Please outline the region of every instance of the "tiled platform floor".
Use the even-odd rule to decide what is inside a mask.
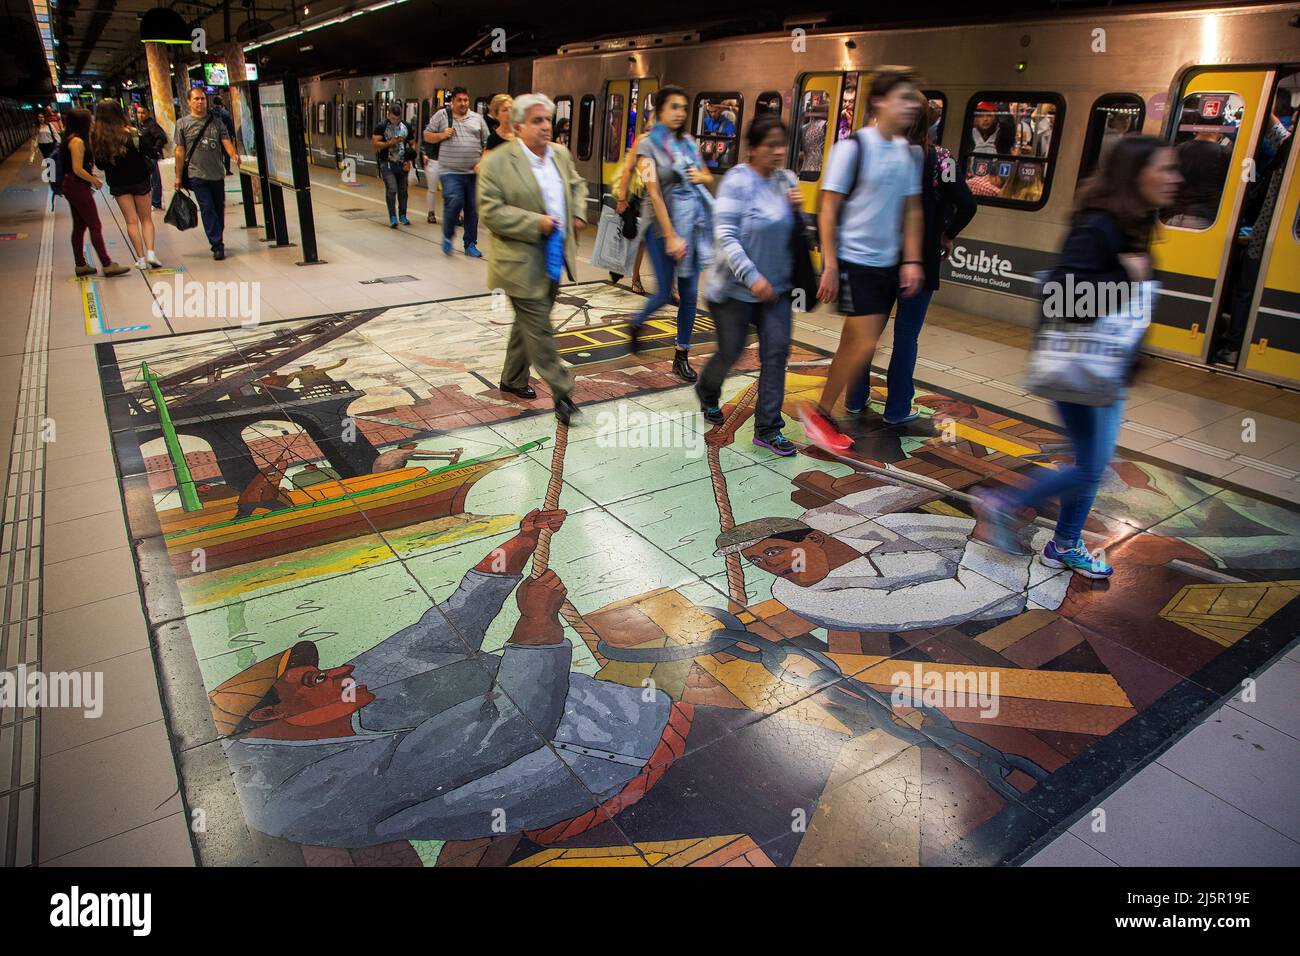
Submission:
[[[224,761],[205,761],[210,751],[167,729],[165,705],[177,730],[199,718],[184,706],[220,669],[193,665],[189,699],[173,673],[157,674],[145,614],[157,624],[166,661],[168,623],[218,618],[202,608],[221,596],[182,587],[172,609],[152,592],[143,609],[135,563],[140,508],[125,520],[122,502],[167,502],[139,494],[144,469],[119,479],[94,345],[112,342],[126,388],[126,359],[148,354],[159,368],[212,351],[213,336],[157,340],[157,335],[226,328],[232,345],[255,336],[232,322],[150,312],[149,287],[138,275],[97,282],[99,323],[88,336],[81,284],[68,282],[67,212],[61,203],[47,225],[41,183],[13,157],[0,170],[0,220],[27,238],[6,243],[0,274],[8,305],[0,322],[0,451],[35,483],[9,483],[7,504],[28,506],[5,517],[40,522],[40,592],[15,563],[19,550],[6,543],[9,619],[40,639],[6,640],[6,668],[22,659],[50,670],[92,668],[105,673],[108,706],[95,722],[61,712],[4,714],[0,765],[15,772],[0,778],[0,845],[9,864],[187,863],[194,859],[189,825],[201,783],[219,788]],[[1089,814],[1040,851],[1032,864],[1292,863],[1300,857],[1294,776],[1300,755],[1295,648],[1259,675],[1255,700],[1229,703],[1103,800],[1108,826],[1096,833]],[[270,249],[251,231],[236,230],[240,209],[228,211],[230,260],[212,264],[201,238],[160,227],[159,251],[166,263],[184,265],[186,280],[259,281],[263,322],[483,293],[483,264],[438,252],[436,226],[389,231],[375,186],[349,187],[321,176],[314,193],[323,266],[297,267],[298,249]],[[1228,487],[1299,501],[1300,429],[1296,394],[1158,361],[1132,396],[1121,446],[1183,491],[1186,468]],[[586,458],[574,451],[561,503],[571,514],[559,536],[575,568],[556,566],[587,613],[627,594],[590,583],[572,541],[584,524],[595,542],[602,522],[628,536],[621,546],[645,548],[642,570],[699,603],[725,604],[727,584],[706,543],[713,533],[656,537],[653,498],[673,488],[711,504],[706,473],[687,471],[654,488],[618,485],[621,475],[584,474]],[[453,330],[460,321],[489,342],[497,324],[480,303],[418,309],[414,321],[389,338],[361,331],[354,344],[379,350],[334,375],[367,380],[373,418],[396,405],[392,390],[425,393],[493,369]],[[1032,421],[1051,422],[1051,413],[1016,385],[1026,343],[1024,330],[934,307],[923,336],[921,378],[935,391]],[[871,771],[851,749],[836,756],[809,738],[787,736],[811,762],[839,761],[820,804],[836,825],[807,843],[808,862],[833,861],[835,848],[861,844],[861,819],[834,810],[870,804]],[[797,515],[790,479],[805,470],[732,453],[722,462],[741,520],[756,506]],[[507,515],[540,501],[550,446],[503,470],[467,499],[475,513]],[[647,415],[690,411],[688,398],[651,366],[610,372],[617,386],[592,382],[587,401],[615,402],[620,393]],[[550,431],[550,417],[513,419],[493,397],[474,423],[432,422],[459,446],[513,444]],[[426,540],[376,531],[373,544],[393,555],[392,572],[437,600],[445,576]],[[619,813],[612,825],[642,861],[663,852],[650,811],[666,798],[652,789],[641,807]],[[229,820],[208,820],[194,837],[208,861],[246,854]],[[833,316],[800,315],[796,336],[814,349],[834,348]],[[1148,523],[1129,521],[1128,530],[1160,535],[1159,523],[1198,517],[1196,500]],[[35,410],[56,423],[56,441],[24,449]],[[413,845],[422,859],[448,864],[453,854],[426,841]],[[929,776],[928,794],[974,794],[982,784],[945,791]],[[1240,443],[1244,417],[1256,419],[1255,443]],[[406,274],[416,282],[362,284],[363,279]],[[183,804],[176,760],[179,755],[192,791]],[[263,607],[288,599],[262,582]],[[114,250],[126,247],[102,204]],[[552,848],[520,859],[541,863],[558,853]],[[456,369],[420,361],[431,354],[458,364]],[[774,745],[757,729],[748,738],[760,748]],[[185,646],[202,647],[200,628],[191,630]],[[907,779],[905,758],[886,764]],[[151,326],[134,332],[99,332],[135,324]],[[492,631],[497,646],[508,635],[499,622]],[[42,410],[30,404],[45,379]],[[578,279],[602,278],[587,265]],[[749,860],[770,857],[756,844]],[[614,296],[603,309],[627,308]]]

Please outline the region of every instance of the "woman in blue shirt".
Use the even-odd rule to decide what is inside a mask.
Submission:
[[[723,381],[742,351],[751,325],[757,327],[761,367],[755,415],[754,443],[783,456],[793,455],[797,448],[781,434],[785,371],[791,340],[793,259],[790,240],[802,206],[802,197],[792,174],[784,168],[788,139],[778,116],[766,112],[753,119],[746,134],[750,163],[737,165],[722,178],[714,209],[716,258],[706,280],[706,296],[717,330],[717,348],[701,375],[696,388],[706,422],[717,425],[725,420],[719,406]]]

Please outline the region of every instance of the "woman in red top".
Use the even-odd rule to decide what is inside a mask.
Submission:
[[[84,109],[74,109],[69,112],[61,146],[63,175],[61,189],[71,208],[73,226],[71,238],[77,277],[95,275],[96,269],[87,263],[83,248],[85,233],[89,230],[92,242],[99,257],[106,276],[122,275],[130,271],[127,267],[113,262],[104,242],[102,228],[95,201],[95,193],[104,184],[93,173],[93,163],[89,146],[91,131],[91,113]]]

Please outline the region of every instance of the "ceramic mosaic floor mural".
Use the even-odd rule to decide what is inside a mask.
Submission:
[[[1155,461],[1119,457],[1109,470],[1085,534],[1119,570],[1109,583],[1090,582],[984,545],[966,496],[974,484],[1016,484],[1061,460],[1064,440],[1050,428],[957,396],[918,391],[923,420],[897,429],[867,415],[847,461],[807,448],[792,414],[787,431],[802,452],[782,460],[751,444],[757,359],[751,347],[725,387],[727,424],[706,426],[688,389],[670,374],[672,317],[656,321],[665,348],[628,356],[624,321],[642,299],[596,282],[566,288],[555,310],[559,348],[576,375],[583,416],[558,431],[547,394],[525,403],[496,389],[510,313],[490,296],[305,319],[270,326],[100,346],[100,367],[186,801],[204,862],[439,866],[989,864],[1015,861],[1153,756],[1292,640],[1300,613],[1300,513]],[[827,357],[796,345],[787,378],[788,408],[818,391]],[[701,316],[696,365],[710,352],[710,322]],[[1042,546],[1047,527],[1031,527],[1026,547]]]

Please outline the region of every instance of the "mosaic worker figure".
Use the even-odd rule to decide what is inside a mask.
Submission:
[[[745,522],[717,537],[718,556],[739,552],[755,566],[773,575],[772,597],[809,622],[833,629],[886,632],[952,625],[966,620],[1010,617],[1025,610],[1031,588],[1035,604],[1055,611],[1064,599],[1070,579],[1036,563],[1033,552],[1049,532],[1038,527],[1024,554],[1007,554],[983,542],[973,519],[913,510],[939,497],[926,489],[880,485],[806,512],[800,518],[770,517]]]
[[[521,576],[544,528],[560,528],[565,511],[533,511],[522,519],[519,532],[465,574],[456,592],[417,621],[339,667],[321,668],[317,646],[309,640],[249,667],[208,695],[249,823],[262,832],[311,845],[361,847],[402,839],[470,839],[523,830],[540,841],[579,833],[639,798],[683,750],[691,710],[660,691],[620,685],[571,672],[572,651],[558,616],[567,589],[552,570],[532,579]],[[490,624],[515,589],[521,617],[502,653],[478,652]],[[574,773],[563,772],[539,734],[547,739]],[[593,806],[592,793],[602,796],[602,809]]]

